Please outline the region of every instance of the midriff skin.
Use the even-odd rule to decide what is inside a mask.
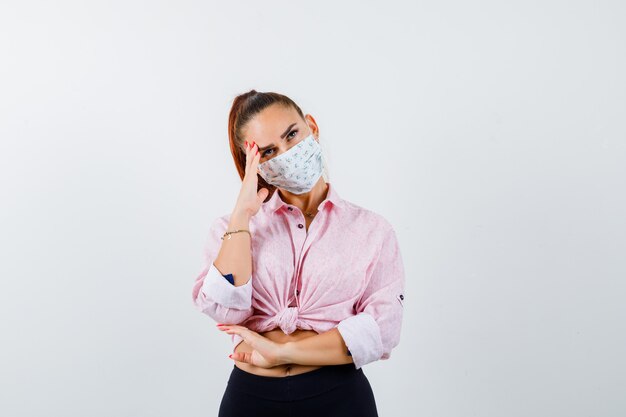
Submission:
[[[271,368],[265,368],[239,361],[235,361],[235,366],[247,372],[262,376],[281,377],[300,374],[321,368],[321,366],[315,365],[287,364],[275,366]],[[319,334],[312,330],[296,329],[293,333],[286,335],[280,327],[266,332],[260,333],[263,336],[278,343],[284,343],[290,341],[296,341]],[[235,348],[234,352],[252,352],[253,350],[247,342],[241,341]]]

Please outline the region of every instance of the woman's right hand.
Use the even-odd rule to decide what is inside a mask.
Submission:
[[[253,142],[251,143],[245,142],[246,152],[246,163],[245,172],[241,188],[234,211],[247,214],[249,217],[253,217],[258,211],[270,191],[266,188],[262,188],[257,192],[258,183],[257,170],[260,158],[257,144]]]

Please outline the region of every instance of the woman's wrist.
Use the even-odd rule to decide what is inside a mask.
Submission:
[[[230,225],[239,227],[244,226],[248,226],[251,217],[247,211],[235,207],[231,213],[230,218]]]
[[[297,345],[292,341],[288,341],[280,344],[279,359],[280,365],[286,364],[290,364],[295,363],[295,359],[297,356]]]

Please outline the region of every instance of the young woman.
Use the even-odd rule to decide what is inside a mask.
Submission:
[[[399,343],[402,323],[405,279],[402,259],[394,229],[383,216],[341,198],[335,186],[323,178],[324,163],[319,142],[319,129],[312,115],[305,115],[292,100],[281,94],[252,90],[235,98],[229,117],[230,147],[242,184],[234,209],[212,222],[204,254],[206,266],[196,279],[192,292],[194,305],[217,322],[217,328],[232,336],[234,365],[219,410],[219,417],[244,416],[377,416],[376,402],[368,380],[362,368],[365,364],[390,357],[391,351]]]

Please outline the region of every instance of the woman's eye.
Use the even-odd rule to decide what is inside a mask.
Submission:
[[[297,134],[298,130],[296,129],[289,133],[287,137],[289,141],[295,137],[296,136],[292,136],[292,134]],[[274,149],[269,149],[265,151],[264,151],[262,155],[263,157],[268,155],[268,152],[273,150]]]

